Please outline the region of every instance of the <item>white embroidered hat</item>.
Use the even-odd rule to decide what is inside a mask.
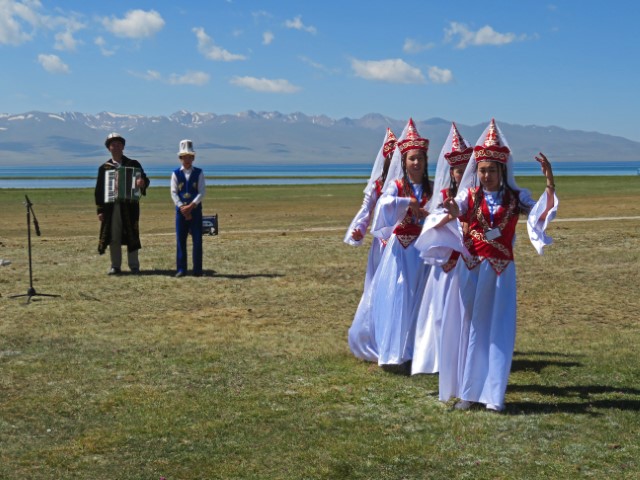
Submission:
[[[180,141],[179,148],[178,156],[189,155],[194,155],[195,157],[195,151],[193,147],[193,143],[191,140],[185,139]]]

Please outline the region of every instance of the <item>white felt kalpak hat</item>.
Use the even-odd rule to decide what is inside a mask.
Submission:
[[[195,151],[193,147],[193,143],[192,140],[186,139],[180,141],[179,148],[178,156],[180,157],[184,155],[194,155],[195,157]]]

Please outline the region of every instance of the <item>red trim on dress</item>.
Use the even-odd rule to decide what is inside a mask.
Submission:
[[[374,186],[375,191],[377,194],[378,198],[380,197],[382,193],[383,185],[382,178],[380,177],[375,181]]]
[[[422,226],[416,223],[409,207],[404,218],[396,227],[393,232],[396,236],[403,247],[406,248],[414,242],[420,234],[422,230]],[[404,179],[395,181],[398,192],[398,196],[406,198],[405,181]],[[428,200],[424,191],[420,203],[420,207],[424,207]],[[409,186],[410,196],[413,197],[413,191]]]

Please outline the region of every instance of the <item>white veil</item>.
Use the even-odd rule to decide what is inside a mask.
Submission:
[[[384,154],[383,152],[386,141],[387,142],[389,134],[389,130],[387,130],[384,137],[383,142],[380,148],[373,166],[369,180],[364,190],[365,194],[372,192],[375,186],[375,183],[382,174],[384,166],[385,160]]]
[[[409,123],[407,123],[397,141],[390,164],[386,179],[383,187],[382,192],[385,192],[389,187],[395,180],[403,179],[404,173],[402,167],[402,156],[400,150],[397,145],[403,140],[405,139],[408,133]]]
[[[480,184],[477,175],[477,164],[475,155],[475,151],[471,157],[459,186],[458,193],[467,189],[476,187]],[[507,169],[507,183],[515,191],[528,191],[519,187],[515,181],[513,159],[510,151],[506,165]],[[491,126],[491,122],[483,132],[476,143],[476,146],[482,146]],[[502,145],[508,147],[508,143],[505,137],[496,122],[496,128]]]
[[[451,129],[439,155],[436,167],[434,182],[433,193],[431,198],[426,205],[426,209],[428,212],[432,212],[438,207],[438,203],[440,200],[440,191],[449,187],[451,182],[450,169],[451,168],[445,157],[445,154],[451,152],[454,133],[456,128],[454,123],[452,123]],[[461,136],[462,142],[461,149],[464,149],[470,146],[468,142]]]

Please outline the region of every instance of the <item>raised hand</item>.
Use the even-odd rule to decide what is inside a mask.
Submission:
[[[540,151],[539,156],[535,156],[536,161],[540,162],[541,170],[547,181],[547,187],[553,189],[555,188],[554,179],[552,168],[550,163],[546,156]]]
[[[445,209],[447,212],[452,218],[452,219],[457,218],[460,214],[459,206],[458,205],[454,198],[448,197],[450,198],[445,199],[444,204]]]

